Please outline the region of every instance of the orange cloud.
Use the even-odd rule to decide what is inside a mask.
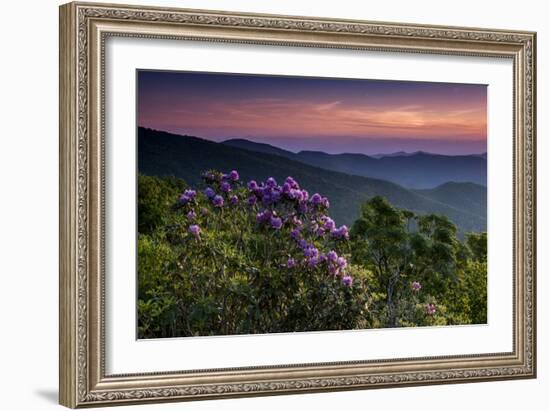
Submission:
[[[233,101],[193,101],[193,104],[177,104],[162,112],[155,111],[154,116],[155,122],[191,129],[210,129],[225,130],[226,135],[265,135],[269,132],[273,135],[306,136],[382,136],[386,135],[416,138],[436,139],[456,137],[476,139],[485,138],[487,128],[485,104],[474,107],[466,105],[441,104],[437,101],[433,104],[421,104],[387,105],[374,103],[369,101],[361,104],[338,101],[326,101],[322,102],[300,101],[276,98],[252,98]],[[146,112],[139,120],[145,126],[148,121]]]

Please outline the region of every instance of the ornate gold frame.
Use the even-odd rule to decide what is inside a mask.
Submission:
[[[465,382],[519,378],[534,378],[536,374],[535,259],[536,250],[535,237],[535,68],[536,34],[531,32],[509,31],[266,15],[84,3],[70,3],[60,7],[60,403],[69,407],[95,406],[175,400],[193,400],[243,396]],[[512,59],[514,64],[514,257],[514,348],[512,352],[481,355],[281,366],[132,375],[106,375],[104,368],[104,325],[103,306],[104,284],[104,185],[103,150],[104,42],[108,36],[122,36],[250,43],[265,45],[301,46],[498,57]]]

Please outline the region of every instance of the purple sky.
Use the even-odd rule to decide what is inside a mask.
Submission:
[[[482,153],[486,151],[487,117],[487,89],[486,85],[297,77],[154,71],[138,71],[138,125],[174,133],[191,135],[217,141],[233,138],[245,138],[253,141],[271,144],[291,151],[318,150],[330,153],[350,152],[371,154],[421,150],[435,153],[452,154]]]

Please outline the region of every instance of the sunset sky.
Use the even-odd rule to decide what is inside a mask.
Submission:
[[[393,81],[317,78],[181,72],[138,71],[138,125],[174,133],[191,135],[217,141],[233,138],[245,138],[253,141],[271,144],[292,151],[319,150],[331,153],[348,152],[370,154],[420,150],[445,154],[464,154],[486,152],[487,118],[487,87],[482,85]]]

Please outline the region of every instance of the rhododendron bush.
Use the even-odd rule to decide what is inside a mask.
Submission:
[[[445,217],[429,216],[418,217],[411,213],[395,209],[383,199],[375,198],[368,202],[351,230],[345,225],[339,226],[330,216],[330,200],[319,193],[310,193],[290,176],[283,182],[270,177],[264,181],[241,181],[237,169],[224,173],[211,169],[203,174],[203,184],[199,187],[188,187],[180,180],[140,176],[138,206],[138,326],[140,338],[287,332],[484,322],[484,295],[478,295],[485,286],[486,258],[483,254],[483,239],[472,237],[470,246],[456,239],[456,229]]]

